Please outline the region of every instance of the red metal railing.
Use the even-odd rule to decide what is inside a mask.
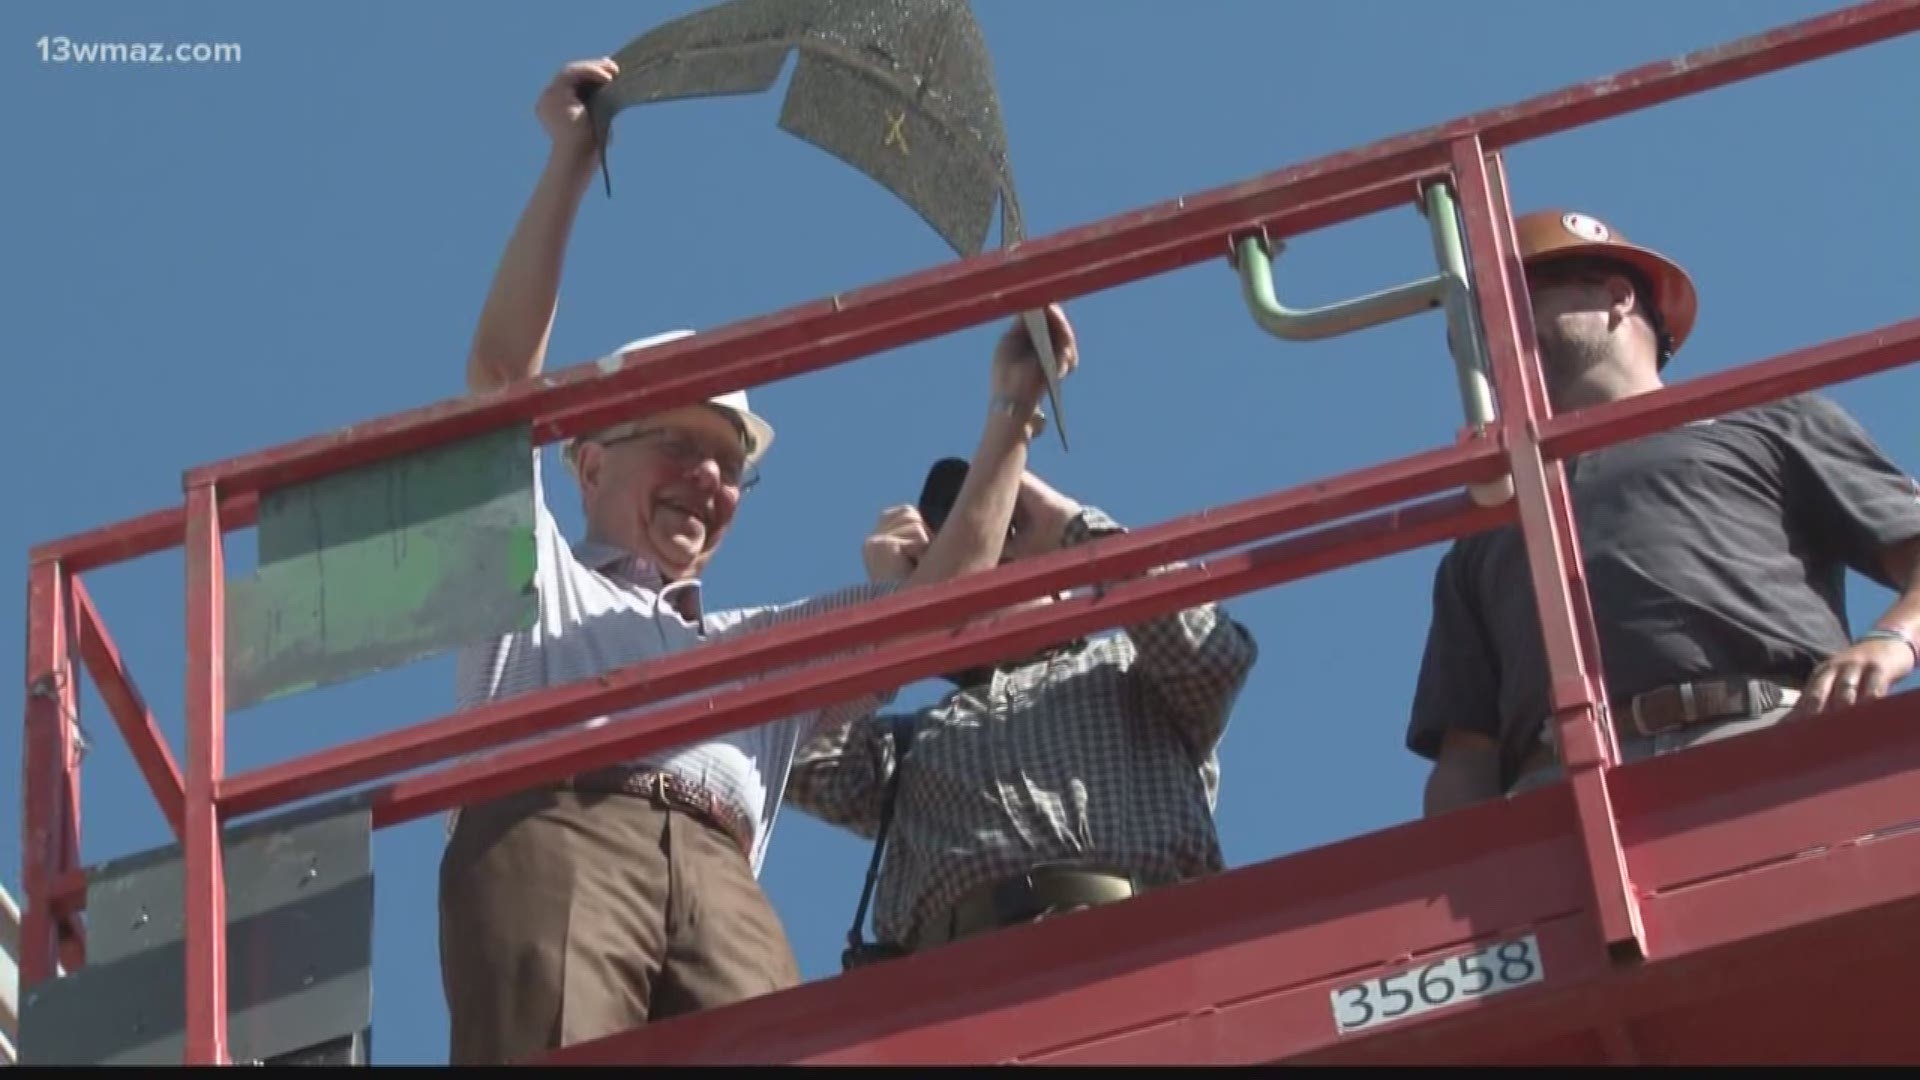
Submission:
[[[56,958],[84,962],[74,911],[82,901],[73,655],[83,658],[184,849],[187,1062],[226,1062],[223,821],[727,682],[771,667],[823,660],[780,676],[382,785],[374,792],[375,824],[383,826],[577,771],[590,764],[674,745],[1210,599],[1218,599],[1517,520],[1523,529],[1551,670],[1551,695],[1592,915],[1591,930],[1616,958],[1645,955],[1647,932],[1626,875],[1595,633],[1560,458],[1702,417],[1889,368],[1920,356],[1920,320],[1912,320],[1572,416],[1550,418],[1540,383],[1499,150],[1510,146],[1920,29],[1920,0],[1876,0],[1785,27],[1031,242],[651,349],[612,374],[579,367],[500,394],[450,401],[187,472],[185,505],[35,548],[29,578],[22,990],[53,975]],[[1293,236],[1403,204],[1434,181],[1455,186],[1495,382],[1500,421],[1452,446],[1187,517],[1043,558],[448,717],[233,777],[224,775],[223,533],[253,523],[261,493],[509,425],[531,423],[537,444],[580,433],[609,420],[811,371],[1025,310],[1223,256],[1237,235]],[[178,545],[187,550],[187,744],[184,780],[80,582],[79,573]],[[1253,543],[1259,545],[1089,597],[934,633],[1008,603]],[[1493,509],[1444,492],[1510,474],[1517,497]]]

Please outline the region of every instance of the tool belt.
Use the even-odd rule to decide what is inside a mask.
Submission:
[[[622,794],[646,798],[661,808],[682,811],[727,834],[745,858],[751,859],[753,828],[747,815],[730,801],[707,788],[676,774],[645,767],[614,766],[578,775],[564,785],[570,790],[583,793]]]
[[[980,932],[1026,922],[1056,910],[1099,905],[1127,899],[1146,890],[1146,883],[1127,873],[1071,866],[1039,865],[1026,873],[979,886],[961,897],[944,915],[935,916],[917,938],[916,949],[958,940]]]
[[[1800,690],[1765,679],[1696,680],[1657,688],[1632,697],[1625,708],[1617,711],[1619,733],[1649,737],[1703,723],[1755,719],[1797,700]],[[1544,730],[1542,741],[1521,767],[1522,774],[1558,761],[1555,750]]]

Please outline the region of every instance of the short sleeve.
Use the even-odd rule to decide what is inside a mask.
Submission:
[[[1886,576],[1881,554],[1887,547],[1920,536],[1920,485],[1882,452],[1858,422],[1833,402],[1814,395],[1804,395],[1785,403],[1780,433],[1789,458],[1790,508],[1802,519],[1804,531],[1827,552],[1886,587],[1897,588]]]
[[[1434,577],[1430,622],[1417,678],[1406,742],[1407,749],[1430,760],[1437,759],[1444,735],[1451,730],[1472,731],[1497,740],[1500,734],[1498,699],[1498,671],[1483,623],[1474,606],[1465,576],[1465,549],[1455,544],[1439,562]]]

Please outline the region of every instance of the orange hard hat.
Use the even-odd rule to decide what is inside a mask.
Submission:
[[[1640,273],[1654,293],[1653,305],[1667,339],[1666,355],[1676,353],[1693,328],[1697,314],[1697,295],[1689,275],[1675,262],[1653,250],[1630,243],[1615,227],[1585,213],[1545,208],[1515,218],[1515,234],[1524,265],[1531,266],[1569,257],[1589,257],[1619,262]]]

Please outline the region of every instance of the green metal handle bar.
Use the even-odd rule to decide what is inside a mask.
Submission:
[[[1450,189],[1443,183],[1433,183],[1422,189],[1423,205],[1430,225],[1435,255],[1444,284],[1443,298],[1446,314],[1449,348],[1454,360],[1464,414],[1469,426],[1490,425],[1495,419],[1485,346],[1478,322],[1464,249],[1462,228]]]
[[[1402,319],[1439,307],[1446,312],[1448,348],[1452,356],[1464,415],[1470,428],[1485,428],[1495,420],[1485,345],[1476,316],[1460,221],[1451,191],[1445,183],[1433,183],[1422,189],[1422,208],[1429,222],[1439,274],[1357,298],[1315,308],[1291,309],[1275,296],[1272,263],[1285,248],[1263,235],[1240,237],[1231,248],[1246,304],[1260,326],[1275,336],[1290,341],[1321,340]],[[1473,498],[1483,505],[1497,505],[1512,496],[1511,479],[1505,478],[1469,488]]]
[[[1444,182],[1434,182],[1422,188],[1422,205],[1429,223],[1436,258],[1444,284],[1443,294],[1449,351],[1452,356],[1465,420],[1470,428],[1487,429],[1495,422],[1494,399],[1489,376],[1490,367],[1484,338],[1477,316],[1477,305],[1465,255],[1464,234],[1451,188]],[[1500,505],[1513,497],[1514,489],[1510,475],[1468,488],[1471,499],[1483,506]]]
[[[1285,306],[1275,297],[1271,262],[1285,247],[1258,236],[1249,236],[1237,241],[1234,260],[1242,281],[1244,295],[1250,311],[1263,328],[1275,336],[1292,341],[1319,340],[1390,322],[1442,306],[1445,277],[1438,275],[1351,300],[1320,307],[1297,310]]]

